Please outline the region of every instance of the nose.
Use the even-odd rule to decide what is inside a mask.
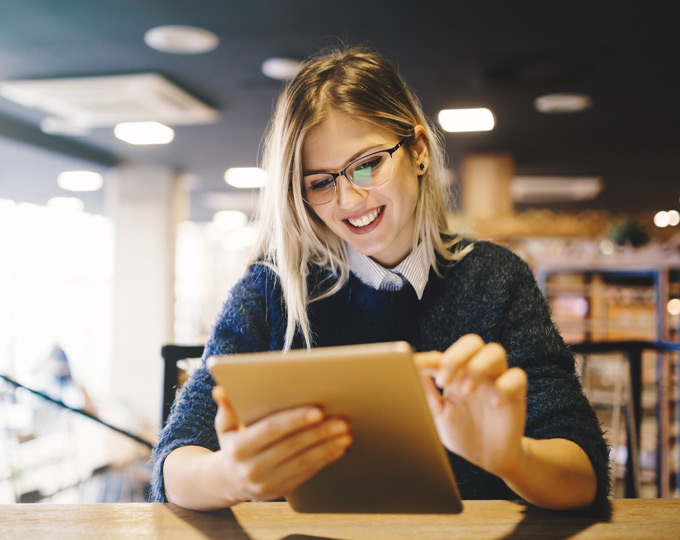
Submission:
[[[350,208],[362,202],[367,195],[367,191],[358,187],[353,184],[344,176],[338,176],[336,192],[338,206],[342,208]]]

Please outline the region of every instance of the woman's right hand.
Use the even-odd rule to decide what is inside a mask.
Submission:
[[[246,427],[239,427],[239,421],[222,388],[216,385],[211,395],[219,408],[214,423],[219,442],[223,475],[228,498],[237,502],[253,500],[270,500],[283,497],[323,468],[343,456],[352,440],[347,422],[340,418],[324,418],[323,412],[316,406],[301,406],[274,413]]]

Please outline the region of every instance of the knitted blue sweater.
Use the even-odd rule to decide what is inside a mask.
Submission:
[[[598,483],[597,501],[602,502],[609,493],[608,452],[599,423],[582,390],[574,368],[574,360],[551,320],[549,309],[528,266],[508,250],[487,242],[477,242],[471,252],[455,265],[442,267],[440,277],[432,271],[421,301],[409,285],[398,291],[379,291],[366,286],[352,274],[347,284],[336,294],[308,306],[315,347],[403,340],[409,342],[416,351],[444,350],[466,333],[476,333],[488,342],[498,342],[506,348],[510,366],[520,366],[528,375],[527,419],[525,435],[538,439],[563,438],[577,443],[588,455],[594,467]],[[155,448],[151,499],[164,502],[162,466],[165,458],[172,450],[185,445],[199,445],[214,451],[219,448],[213,424],[216,408],[211,398],[212,378],[205,368],[205,359],[213,355],[282,349],[286,320],[278,278],[269,268],[254,264],[231,291],[205,348],[203,368],[196,371],[183,387]],[[449,457],[463,499],[489,499],[518,498],[503,481],[450,452]],[[309,277],[310,290],[322,285],[327,273],[315,267]],[[302,347],[302,337],[296,336],[294,348]]]

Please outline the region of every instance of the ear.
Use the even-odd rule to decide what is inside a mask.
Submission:
[[[416,167],[418,175],[423,175],[429,166],[429,150],[427,142],[427,133],[424,127],[419,124],[414,127],[414,131],[416,139],[414,143],[411,145],[410,149],[413,161]]]

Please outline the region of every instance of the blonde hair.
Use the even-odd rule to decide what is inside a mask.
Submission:
[[[431,265],[438,273],[438,265],[459,260],[467,250],[451,249],[460,239],[448,235],[447,214],[448,183],[442,140],[427,120],[417,99],[389,61],[377,52],[361,46],[334,50],[308,60],[294,79],[287,84],[280,96],[265,139],[263,165],[270,178],[263,191],[259,210],[260,232],[252,261],[266,264],[279,275],[287,315],[284,350],[290,349],[296,332],[300,332],[306,346],[311,348],[313,341],[307,311],[308,303],[333,295],[347,282],[349,275],[348,257],[345,245],[316,215],[302,200],[302,147],[306,133],[322,123],[331,110],[366,119],[391,132],[399,139],[405,138],[407,147],[416,141],[414,126],[421,125],[425,127],[425,139],[429,152],[429,165],[420,180],[413,248],[423,242]],[[329,270],[334,278],[321,289],[312,291],[306,290],[310,264]]]

